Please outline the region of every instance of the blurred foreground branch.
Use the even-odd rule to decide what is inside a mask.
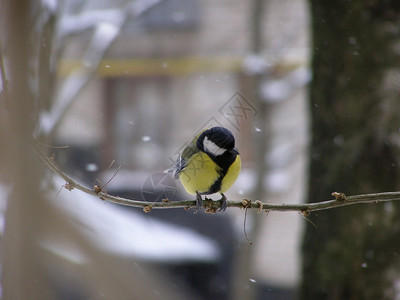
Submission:
[[[227,201],[227,207],[250,208],[257,209],[259,212],[263,210],[266,212],[273,211],[290,211],[299,212],[306,216],[315,211],[325,210],[340,207],[357,204],[377,203],[391,201],[400,201],[400,192],[390,192],[367,194],[348,196],[342,193],[333,192],[332,195],[335,199],[315,203],[293,204],[278,204],[266,203],[259,200],[253,201],[246,199],[239,201]],[[61,170],[52,157],[46,157],[35,145],[35,149],[44,163],[55,173],[64,179],[66,182],[63,187],[70,191],[74,189],[77,189],[106,201],[122,205],[141,208],[146,212],[150,212],[153,209],[183,208],[187,209],[196,207],[196,200],[171,201],[155,202],[140,201],[111,195],[107,193],[98,185],[91,187],[87,187],[79,183],[70,177]],[[214,212],[221,207],[221,201],[215,201],[206,198],[203,202],[206,212]]]

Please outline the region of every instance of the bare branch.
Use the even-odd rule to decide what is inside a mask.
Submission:
[[[41,115],[41,132],[47,136],[53,135],[71,106],[79,95],[96,73],[106,52],[112,45],[125,24],[130,17],[138,17],[157,4],[162,0],[153,0],[151,1],[137,1],[133,3],[129,2],[124,9],[109,11],[108,15],[103,12],[90,12],[91,18],[85,15],[76,17],[76,22],[69,21],[69,23],[78,24],[85,23],[85,27],[94,27],[94,32],[86,50],[81,59],[82,64],[74,69],[61,86],[57,94],[55,102],[50,111]],[[105,15],[109,18],[102,19]],[[89,21],[83,22],[86,18]]]
[[[2,84],[2,88],[0,92],[0,100],[2,100],[7,99],[8,95],[8,81],[6,76],[6,72],[4,64],[4,59],[2,51],[2,45],[0,42],[0,79]]]
[[[245,199],[241,201],[227,201],[227,207],[248,208],[253,208],[259,210],[264,210],[265,212],[274,211],[286,212],[285,211],[299,212],[306,216],[312,212],[357,204],[361,204],[376,203],[400,200],[400,192],[390,192],[347,196],[342,193],[333,192],[332,195],[335,199],[315,203],[293,204],[275,204],[262,202],[258,200],[252,201]],[[44,163],[55,173],[61,177],[67,182],[63,187],[69,190],[77,189],[88,194],[98,197],[102,200],[122,205],[141,208],[148,212],[152,209],[184,208],[187,209],[196,207],[196,200],[170,201],[152,202],[136,200],[110,195],[102,190],[97,189],[84,186],[73,179],[63,172],[54,161],[53,157],[47,157],[35,145],[34,148]],[[221,201],[214,201],[210,199],[203,200],[204,208],[214,211],[221,207]]]

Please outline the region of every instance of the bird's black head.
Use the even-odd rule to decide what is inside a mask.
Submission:
[[[201,150],[215,157],[221,155],[226,151],[232,150],[235,146],[235,140],[233,134],[227,129],[223,127],[212,127],[212,128],[205,130],[199,137],[197,141],[197,147]]]

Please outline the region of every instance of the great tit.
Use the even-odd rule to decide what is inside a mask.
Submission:
[[[216,193],[220,193],[222,197],[221,199],[222,203],[220,210],[224,211],[227,206],[227,199],[224,193],[231,187],[238,177],[241,167],[241,161],[238,150],[235,147],[235,140],[233,134],[227,129],[223,127],[212,127],[201,132],[193,139],[178,158],[175,166],[166,172],[172,172],[175,179],[180,179],[186,191],[190,194],[196,194],[196,204],[197,212],[202,206],[202,199],[201,195],[207,195]]]

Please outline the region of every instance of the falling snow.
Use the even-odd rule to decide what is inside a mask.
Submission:
[[[92,163],[88,163],[86,166],[86,170],[89,172],[94,172],[98,170],[98,166],[96,164]]]
[[[142,139],[143,142],[147,142],[151,140],[151,137],[149,136],[143,136]]]

